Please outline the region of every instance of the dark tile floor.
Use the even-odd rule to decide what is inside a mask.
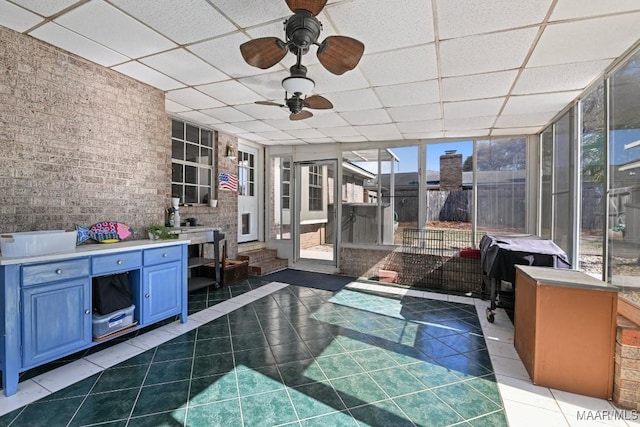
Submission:
[[[297,286],[288,286],[168,342],[31,404],[0,417],[0,426],[208,426],[264,426],[281,425],[304,426],[496,426],[507,425],[501,400],[474,306],[408,297],[394,297],[344,289],[336,293]],[[206,289],[189,295],[189,312],[193,313],[264,284],[257,280],[250,280],[221,289]]]

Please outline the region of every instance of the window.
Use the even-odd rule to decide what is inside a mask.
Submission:
[[[180,197],[183,204],[206,204],[212,196],[212,184],[214,152],[214,132],[176,120],[172,120],[172,197]]]
[[[238,156],[239,160],[238,165],[238,195],[243,196],[255,196],[255,154],[239,151]]]
[[[282,165],[282,176],[281,180],[282,194],[282,209],[290,209],[290,201],[291,167],[291,160],[283,160]]]
[[[290,190],[291,178],[291,169],[292,161],[290,157],[273,157],[271,160],[271,169],[273,172],[271,179],[272,196],[272,202],[270,234],[273,239],[280,240],[291,239],[291,222],[290,218],[291,214],[290,210],[291,198]]]
[[[322,168],[319,166],[309,166],[309,211],[323,211],[322,182]]]

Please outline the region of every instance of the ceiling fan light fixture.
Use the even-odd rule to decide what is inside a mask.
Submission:
[[[309,93],[313,90],[315,86],[315,82],[311,79],[307,77],[301,76],[291,76],[282,80],[282,85],[286,92],[292,94],[298,94],[303,95]]]

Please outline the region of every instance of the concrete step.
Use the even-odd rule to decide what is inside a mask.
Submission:
[[[249,264],[250,274],[254,276],[261,276],[277,271],[284,269],[288,267],[288,261],[285,259],[277,258],[273,258],[263,261]]]
[[[274,249],[267,249],[262,249],[251,251],[246,252],[238,253],[237,259],[244,260],[248,261],[250,265],[254,264],[271,259],[276,258],[278,252]]]

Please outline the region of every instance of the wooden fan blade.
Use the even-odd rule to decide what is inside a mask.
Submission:
[[[307,97],[303,102],[303,106],[314,109],[329,109],[333,108],[333,104],[327,99],[319,95],[314,95]]]
[[[255,101],[255,104],[271,106],[285,107],[285,105],[279,103],[268,101]]]
[[[357,40],[349,37],[341,36],[328,36],[322,43],[318,49],[317,56],[321,64],[329,71],[335,74],[340,75],[356,67],[364,51],[364,44]]]
[[[240,47],[241,53],[244,59],[248,64],[261,69],[268,69],[283,59],[287,52],[284,42],[276,37],[257,38],[244,43]]]
[[[289,119],[293,121],[306,119],[312,117],[313,115],[312,113],[306,110],[303,110],[296,114],[290,114]]]
[[[286,2],[291,11],[295,13],[299,9],[307,10],[309,12],[314,16],[321,12],[328,0],[286,0]]]

